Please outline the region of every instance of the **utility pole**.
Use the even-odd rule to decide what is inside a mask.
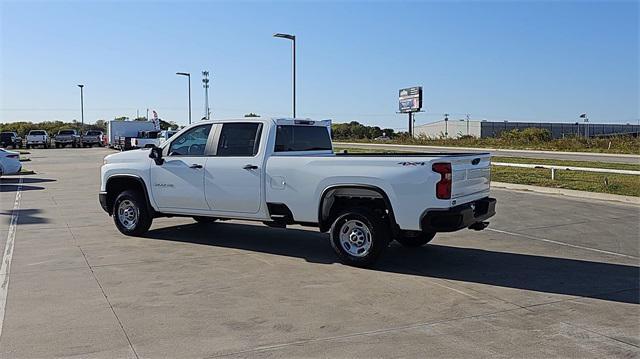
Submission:
[[[210,119],[209,98],[208,99],[209,80],[208,75],[209,77],[209,72],[207,71],[202,71],[202,74],[204,78],[202,79],[203,87],[205,91],[205,115],[204,117],[208,120]]]
[[[83,84],[79,84],[78,87],[80,87],[81,93],[81,122],[80,137],[80,141],[82,144],[82,139],[84,127],[84,118],[83,99],[83,89],[84,85]]]
[[[146,112],[146,120],[149,120],[149,110],[147,107]]]

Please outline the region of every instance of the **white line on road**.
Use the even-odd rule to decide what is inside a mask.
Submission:
[[[22,176],[20,176],[13,208],[11,218],[9,229],[2,258],[2,262],[0,268],[0,278],[2,281],[0,287],[0,338],[2,333],[8,291],[10,268],[13,254],[19,211],[21,197],[22,181],[23,181]]]
[[[637,259],[640,257],[613,252],[583,246],[571,244],[567,243],[528,235],[500,230],[491,228],[486,228],[486,229],[494,232],[516,236],[522,237],[549,243],[571,247],[611,255],[629,258]]]

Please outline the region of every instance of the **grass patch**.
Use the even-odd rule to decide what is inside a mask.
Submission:
[[[432,139],[424,137],[414,138],[403,136],[384,142],[374,142],[368,139],[356,139],[334,138],[335,141],[340,142],[378,143],[413,145],[421,145],[451,147],[489,148],[504,149],[535,150],[563,151],[572,152],[613,153],[632,154],[640,154],[640,138],[635,138],[627,136],[614,137],[610,138],[595,138],[587,139],[576,137],[542,141],[507,138],[482,138],[464,137],[456,139]]]
[[[592,161],[579,161],[567,160],[545,159],[526,158],[516,157],[512,157],[492,156],[492,162],[501,162],[512,163],[529,164],[552,165],[575,167],[599,168],[640,171],[640,164],[615,163]]]
[[[492,166],[491,173],[491,181],[558,188],[623,195],[640,197],[640,177],[635,175],[610,174],[570,171],[556,171],[555,180],[551,180],[550,170],[546,169],[538,169],[518,168],[499,166]]]

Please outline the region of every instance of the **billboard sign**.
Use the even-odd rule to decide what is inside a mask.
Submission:
[[[399,112],[404,113],[419,112],[422,107],[422,86],[417,86],[399,90]]]

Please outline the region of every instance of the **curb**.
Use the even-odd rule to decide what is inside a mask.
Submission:
[[[618,195],[614,194],[591,192],[566,189],[548,187],[544,187],[527,185],[498,182],[491,182],[491,187],[511,190],[524,191],[529,191],[539,193],[559,195],[564,195],[570,197],[608,201],[620,202],[629,204],[640,205],[640,197]]]

